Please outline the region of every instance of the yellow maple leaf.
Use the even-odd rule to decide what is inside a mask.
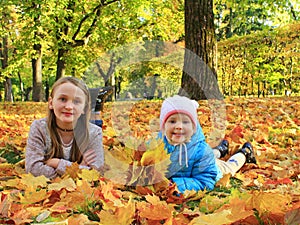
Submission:
[[[236,221],[241,220],[253,215],[253,210],[251,209],[247,209],[245,200],[238,197],[236,198],[231,199],[229,203],[223,206],[219,209],[216,212],[216,213],[221,212],[224,210],[230,210],[231,212],[231,214],[227,215],[227,218],[231,220],[232,221]]]
[[[155,164],[161,162],[162,162],[168,166],[169,162],[170,164],[169,157],[169,156],[164,148],[164,146],[163,142],[159,141],[152,140],[147,146],[147,149],[142,156],[141,161],[141,165],[145,166],[148,165]]]
[[[24,194],[19,193],[20,203],[25,204],[31,204],[40,202],[48,198],[49,196],[49,195],[45,189],[42,189],[38,191],[36,191],[36,189],[32,187],[29,187],[25,189]]]
[[[251,196],[247,201],[247,205],[248,207],[257,209],[259,212],[261,214],[265,212],[280,213],[284,212],[286,210],[287,206],[291,201],[291,196],[287,195],[284,195],[280,193],[272,192],[254,191]]]
[[[221,207],[228,199],[224,198],[219,198],[218,196],[206,195],[201,201],[199,205],[199,208],[205,209],[208,212],[212,212]]]
[[[231,175],[229,172],[228,174],[224,174],[222,178],[216,183],[216,186],[230,187],[230,179]]]
[[[49,191],[53,190],[58,191],[62,189],[65,189],[69,191],[72,191],[76,189],[76,185],[73,179],[69,178],[65,179],[64,179],[57,183],[53,183],[48,185],[48,189]]]
[[[111,207],[110,210],[103,210],[99,213],[96,214],[99,216],[101,223],[101,224],[105,225],[118,224],[122,224],[126,225],[128,224],[132,224],[135,214],[135,205],[131,197],[128,202],[118,206],[113,209]]]
[[[220,225],[229,224],[232,222],[234,222],[227,218],[230,214],[231,216],[231,211],[229,210],[224,210],[221,212],[204,215],[202,215],[193,219],[189,224],[190,225],[200,225],[198,224],[205,225]]]
[[[15,179],[11,179],[7,181],[6,181],[4,185],[7,187],[10,187],[15,188],[19,190],[22,190],[26,188],[21,182],[21,179],[17,178]]]
[[[51,181],[50,180],[44,176],[40,176],[36,177],[29,173],[30,174],[22,174],[21,177],[22,179],[19,181],[26,187],[33,187],[31,188],[45,187],[47,186],[47,182]]]
[[[94,194],[95,190],[96,189],[92,188],[90,184],[85,180],[79,180],[78,179],[77,184],[76,192],[82,193],[83,196],[88,196],[89,199],[92,200],[95,198]]]
[[[78,174],[78,177],[83,179],[89,182],[95,181],[99,179],[99,174],[100,176],[99,172],[93,169],[89,170],[88,169],[84,169],[81,171],[82,172]]]
[[[0,168],[1,170],[6,169],[13,169],[14,167],[14,165],[9,163],[0,163]]]
[[[88,216],[81,214],[78,215],[74,214],[72,216],[68,217],[67,222],[67,224],[85,225],[89,224],[89,225],[93,224],[88,218]]]
[[[107,151],[106,153],[105,151],[105,163],[110,167],[105,171],[104,172],[104,177],[113,181],[116,183],[122,184],[126,184],[127,170],[129,166],[129,164],[115,157],[112,152]]]
[[[117,135],[117,134],[114,128],[112,127],[107,127],[104,132],[105,135],[109,137],[116,137]]]

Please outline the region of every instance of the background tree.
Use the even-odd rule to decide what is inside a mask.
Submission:
[[[261,0],[216,0],[214,12],[215,16],[216,31],[217,39],[219,40],[229,38],[235,35],[241,36],[249,34],[255,31],[261,31],[267,29],[271,29],[275,27],[281,26],[299,20],[300,13],[299,12],[297,0],[273,0],[269,1]]]
[[[42,7],[40,4],[32,3],[31,10],[35,11],[29,14],[34,16],[33,17],[33,25],[34,23],[33,29],[34,27],[33,34],[33,39],[36,40],[33,45],[33,51],[34,49],[33,55],[31,60],[32,62],[32,77],[33,83],[32,81],[33,87],[32,100],[37,102],[45,100],[44,99],[43,87],[42,82],[42,49],[41,40],[43,36],[39,30],[40,27],[41,29],[41,12],[42,14],[41,7]]]
[[[1,52],[0,50],[1,64],[1,82],[3,82],[4,90],[4,100],[6,101],[13,102],[12,82],[11,80],[12,74],[9,68],[10,64],[10,60],[14,54],[14,50],[10,48],[11,42],[12,42],[12,38],[15,37],[15,33],[14,28],[15,28],[14,17],[14,8],[9,6],[10,5],[5,5],[7,6],[1,7],[2,20],[1,21],[1,41],[0,46]]]
[[[105,78],[110,76],[112,83],[116,79],[116,86],[121,88],[125,92],[130,89],[137,90],[134,86],[136,79],[141,79],[150,84],[153,74],[159,74],[159,79],[166,80],[171,78],[176,83],[180,81],[182,75],[180,71],[159,63],[161,57],[165,57],[164,52],[156,54],[155,62],[130,64],[126,63],[126,57],[121,57],[122,61],[113,71],[101,64],[101,69],[96,73],[88,68],[107,52],[111,52],[126,44],[156,40],[163,42],[172,42],[181,45],[185,31],[189,36],[191,33],[184,30],[184,4],[183,0],[168,0],[164,1],[156,0],[134,0],[102,1],[108,4],[103,6],[91,34],[86,36],[95,16],[93,11],[100,1],[65,0],[59,1],[50,0],[38,5],[36,0],[19,1],[18,0],[0,1],[1,11],[8,19],[2,19],[0,28],[1,38],[7,37],[7,49],[7,63],[1,63],[0,79],[7,82],[15,99],[29,99],[32,88],[37,93],[48,93],[51,86],[57,76],[60,60],[64,62],[66,75],[81,77],[85,74],[93,78],[90,84],[100,86],[105,85]],[[240,43],[240,47],[236,46],[230,54],[236,53],[241,61],[235,60],[227,65],[234,57],[227,54],[225,58],[218,57],[218,66],[225,61],[218,73],[224,81],[246,78],[250,81],[259,82],[265,82],[268,87],[278,85],[276,80],[281,80],[281,85],[291,84],[297,77],[297,59],[296,54],[298,47],[293,44],[284,46],[281,42],[285,43],[284,37],[270,44],[267,40],[275,40],[261,35],[262,43],[266,45],[265,48],[255,42],[256,48],[249,48],[253,44],[243,45],[244,41],[232,38],[229,42]],[[220,39],[225,37],[226,31],[236,34],[244,35],[248,29],[253,31],[268,28],[273,29],[281,23],[287,23],[299,18],[299,6],[295,5],[296,0],[276,0],[273,7],[273,2],[265,1],[263,7],[259,7],[261,2],[252,0],[218,0],[215,9],[217,20],[217,33]],[[206,16],[206,20],[198,23],[195,32],[199,36],[204,35],[198,41],[201,47],[189,46],[187,51],[209,52],[206,56],[199,54],[205,65],[209,65],[210,72],[215,76],[216,58],[212,58],[215,53],[206,50],[215,45],[209,35],[212,31],[206,23],[214,19]],[[208,90],[214,89],[207,80],[207,76],[201,76],[206,79],[195,78],[197,86],[201,85]],[[186,66],[194,63],[184,65],[184,70],[191,74],[205,74],[206,71]],[[200,9],[210,9],[208,2],[195,0],[194,4],[198,4],[201,15],[207,14]],[[35,70],[33,65],[37,65],[43,75],[37,82],[32,75]],[[271,53],[264,59],[264,52],[269,46],[280,53],[274,57]],[[116,65],[120,56],[118,52],[114,52],[114,61],[107,60],[107,65]],[[250,68],[244,61],[251,58],[256,65]],[[175,89],[171,86],[163,89],[163,97],[167,90]],[[236,94],[234,83],[229,93]],[[64,52],[63,57],[58,57],[59,48]],[[157,90],[150,92],[157,95],[160,88],[157,83]],[[259,51],[260,59],[255,59],[254,54],[258,55],[256,47]],[[240,71],[233,71],[240,67],[244,72],[242,77]],[[129,49],[129,55],[134,54],[135,48]],[[43,80],[39,90],[35,84]],[[1,93],[4,97],[4,86],[0,86]],[[263,66],[269,62],[274,63],[268,65],[268,70]],[[185,8],[191,12],[196,11],[195,7],[191,9]],[[186,61],[194,62],[186,56]],[[100,77],[100,70],[105,76]],[[43,63],[32,63],[36,60]],[[287,71],[291,71],[288,78]],[[239,50],[244,52],[241,56]],[[195,24],[195,19],[190,24]],[[229,67],[233,72],[228,72]],[[202,92],[197,90],[197,95]],[[271,80],[270,86],[267,80]],[[210,91],[203,92],[214,93]]]
[[[213,8],[213,0],[185,0],[185,49],[186,47],[184,62],[184,71],[182,75],[180,94],[185,95],[197,100],[209,98],[222,98],[216,81],[217,75],[216,75],[214,58],[216,54],[216,52]]]

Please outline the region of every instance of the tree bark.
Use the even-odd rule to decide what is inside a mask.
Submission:
[[[32,100],[36,102],[40,102],[43,101],[44,97],[42,81],[42,45],[39,43],[35,43],[33,46],[34,51],[34,55],[31,60],[32,64],[32,77],[33,77],[32,81],[33,85]],[[37,27],[41,27],[41,20],[40,22],[41,16],[41,6],[38,4],[34,3],[32,7],[38,12],[34,17],[34,22]],[[37,30],[34,31],[34,36],[36,40],[42,39],[42,34]]]
[[[20,72],[18,72],[19,84],[19,86],[21,94],[21,101],[23,102],[25,100],[24,96],[25,92],[24,91],[24,87]]]
[[[1,59],[2,69],[5,69],[8,65],[8,40],[7,36],[6,36],[2,38],[2,42],[0,48],[1,46]],[[9,102],[13,102],[12,87],[11,79],[9,77],[5,76],[4,87],[5,87],[4,100]]]
[[[204,99],[222,99],[222,95],[218,86],[215,68],[214,56],[216,55],[216,46],[214,26],[213,5],[213,0],[185,0],[185,42],[186,46],[184,60],[183,73],[181,83],[181,88],[179,92],[180,95],[184,95],[197,100]]]
[[[11,78],[6,77],[5,80],[5,101],[9,102],[13,102],[13,99],[12,86]]]
[[[42,76],[42,54],[41,45],[39,44],[35,44],[33,47],[35,51],[37,57],[32,59],[33,79],[33,85],[32,100],[36,102],[40,102],[43,101],[43,97],[44,97],[43,93]]]
[[[56,76],[56,80],[57,80],[65,75],[66,65],[66,63],[64,59],[63,58],[66,52],[64,49],[59,49],[58,52],[57,59],[57,63],[56,61],[57,65]]]

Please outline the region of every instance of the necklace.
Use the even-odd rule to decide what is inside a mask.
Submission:
[[[61,142],[63,147],[67,148],[71,146],[73,143],[74,138],[71,139],[69,143],[65,143],[63,140],[62,136],[59,134]]]
[[[64,143],[63,139],[61,139],[62,145],[62,146],[66,148],[70,147],[73,143],[73,137],[72,139],[69,143],[65,144],[67,143]]]
[[[65,129],[58,126],[57,127],[58,129],[65,132],[72,132],[74,130],[72,129]]]

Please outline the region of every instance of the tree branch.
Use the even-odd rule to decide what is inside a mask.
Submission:
[[[102,69],[99,62],[97,60],[96,64],[98,71],[104,80],[106,80],[106,75]]]
[[[98,19],[101,14],[101,10],[103,7],[118,1],[119,0],[113,0],[106,2],[105,0],[101,0],[101,3],[95,7],[92,11],[83,17],[79,24],[77,29],[72,38],[73,41],[75,41],[75,46],[83,45],[83,44],[87,43],[89,38],[92,34],[95,29]],[[84,35],[82,40],[76,40],[77,37],[83,25],[86,20],[93,16],[94,15],[95,15],[93,20],[89,28]]]

